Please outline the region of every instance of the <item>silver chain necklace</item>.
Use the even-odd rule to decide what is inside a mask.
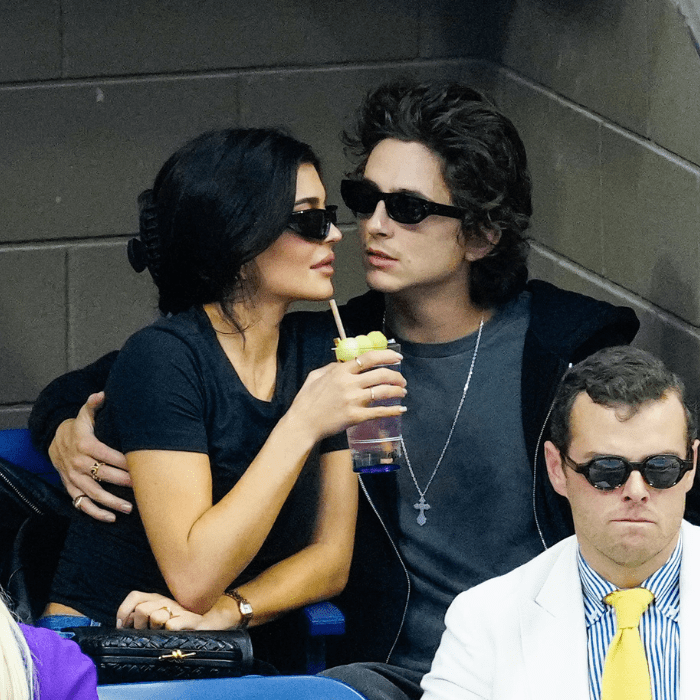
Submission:
[[[423,491],[419,486],[409,458],[407,449],[403,437],[403,430],[401,437],[401,443],[406,461],[411,477],[420,497],[419,501],[413,505],[414,509],[418,510],[417,522],[419,526],[423,526],[428,521],[424,512],[432,507],[426,501],[425,496],[438,471],[451,440],[455,427],[463,406],[467,392],[469,388],[481,339],[484,322],[484,317],[482,315],[469,371],[462,393],[460,401],[456,412],[446,441],[443,447],[434,469]],[[385,318],[383,324],[385,327]]]

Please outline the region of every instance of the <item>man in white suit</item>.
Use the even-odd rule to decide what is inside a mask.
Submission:
[[[698,454],[694,420],[686,405],[683,385],[658,359],[638,349],[618,347],[600,351],[569,370],[558,391],[552,415],[552,441],[545,444],[548,473],[555,490],[570,501],[576,534],[506,575],[485,582],[457,596],[446,614],[446,628],[430,672],[423,680],[424,700],[464,700],[468,698],[555,700],[599,700],[606,653],[616,630],[615,610],[602,599],[615,590],[644,587],[656,596],[639,620],[639,629],[653,700],[691,700],[700,694],[700,529],[683,521],[686,494],[692,486]]]

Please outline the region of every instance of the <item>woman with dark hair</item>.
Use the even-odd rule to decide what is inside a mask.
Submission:
[[[402,407],[369,407],[371,398],[404,397],[404,380],[398,372],[374,366],[399,361],[396,352],[379,351],[363,355],[362,363],[332,363],[332,338],[305,314],[284,315],[289,305],[296,300],[326,300],[332,295],[333,247],[342,237],[335,224],[335,207],[326,206],[317,160],[308,146],[274,130],[251,129],[210,132],[192,140],[166,161],[152,188],[141,195],[140,237],[129,243],[129,257],[136,270],[148,267],[158,288],[160,310],[168,316],[137,333],[126,343],[109,375],[105,405],[97,417],[96,432],[104,442],[124,453],[134,489],[114,489],[135,504],[134,515],[109,526],[80,513],[71,524],[42,624],[56,628],[101,623],[122,625],[203,629],[260,625],[304,604],[332,597],[345,587],[352,554],[358,491],[342,430],[365,419],[401,413]]]

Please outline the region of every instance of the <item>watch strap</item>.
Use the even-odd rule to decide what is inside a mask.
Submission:
[[[239,627],[243,629],[247,628],[253,617],[253,608],[249,601],[240,594],[235,588],[225,590],[224,594],[236,601],[241,617],[241,622]]]

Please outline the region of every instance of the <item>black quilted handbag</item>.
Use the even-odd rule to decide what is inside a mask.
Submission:
[[[254,672],[253,650],[249,634],[243,630],[209,631],[182,631],[119,629],[100,627],[75,627],[64,630],[74,634],[73,638],[87,656],[91,657],[97,668],[98,684],[106,684],[241,676]]]

